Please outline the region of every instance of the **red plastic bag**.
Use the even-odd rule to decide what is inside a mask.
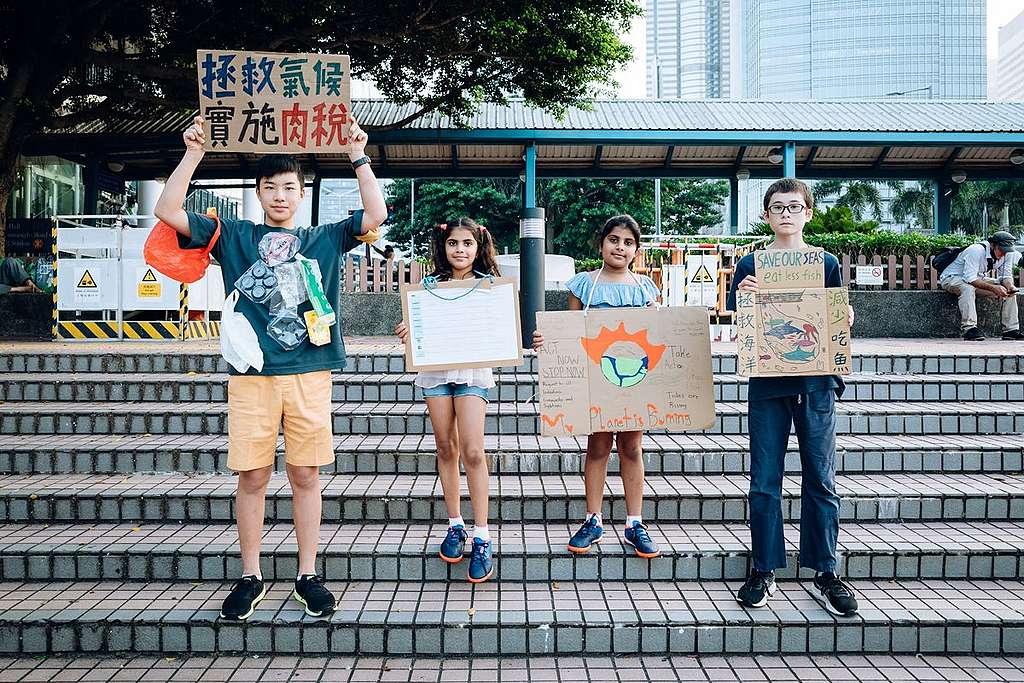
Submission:
[[[166,276],[183,283],[192,283],[201,279],[210,263],[210,253],[219,238],[221,227],[220,219],[215,215],[210,215],[216,222],[216,229],[208,245],[202,248],[184,249],[179,246],[177,230],[162,221],[157,222],[146,241],[143,252],[145,262]]]

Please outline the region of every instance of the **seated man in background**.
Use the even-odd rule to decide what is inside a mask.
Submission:
[[[24,293],[31,292],[38,293],[42,291],[31,278],[24,266],[18,259],[11,257],[5,257],[0,263],[0,294],[13,293]]]
[[[1016,237],[1007,231],[997,231],[984,241],[965,247],[941,273],[939,284],[942,289],[957,296],[961,315],[961,327],[964,339],[970,341],[982,341],[984,337],[978,328],[976,301],[978,295],[1000,298],[1001,304],[1002,340],[1024,340],[1024,334],[1020,333],[1017,299],[1018,288],[1014,285],[1013,275],[1014,267],[1022,255],[1014,249]],[[987,277],[989,270],[996,270],[996,277]]]

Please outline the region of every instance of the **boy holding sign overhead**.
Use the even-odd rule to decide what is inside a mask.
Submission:
[[[790,429],[795,425],[802,466],[799,566],[815,569],[814,594],[833,615],[852,616],[858,609],[853,589],[837,576],[837,541],[839,525],[840,501],[835,489],[835,460],[836,400],[846,388],[840,376],[828,374],[807,376],[750,377],[748,388],[748,415],[751,461],[749,496],[752,564],[750,576],[738,592],[737,601],[748,607],[763,607],[775,590],[774,569],[787,567],[783,530],[782,487]],[[775,235],[767,250],[749,254],[737,263],[727,307],[735,312],[737,292],[754,292],[785,287],[790,280],[793,288],[804,287],[809,275],[818,275],[823,268],[825,288],[843,286],[838,260],[826,251],[811,254],[818,263],[808,263],[803,254],[791,250],[807,249],[802,230],[813,214],[813,195],[807,184],[787,177],[770,185],[763,199],[765,217]],[[854,323],[852,306],[849,310],[849,324]]]
[[[298,572],[292,594],[312,617],[332,614],[336,601],[314,569],[321,519],[320,467],[334,462],[331,416],[332,369],[346,367],[345,351],[338,321],[340,259],[359,242],[376,239],[376,229],[387,217],[385,201],[364,151],[368,137],[352,119],[349,156],[357,176],[363,208],[341,222],[312,227],[295,227],[295,215],[304,199],[304,177],[297,159],[286,155],[263,156],[256,168],[256,192],[264,212],[264,223],[222,219],[219,224],[209,217],[184,211],[183,206],[191,178],[204,157],[205,122],[200,116],[184,131],[185,155],[168,180],[153,213],[177,232],[181,246],[195,249],[214,243],[211,253],[221,265],[226,292],[238,299],[234,309],[251,327],[258,345],[256,367],[232,365],[228,384],[229,468],[239,473],[235,502],[243,572],[222,605],[221,617],[246,620],[266,593],[259,561],[266,491],[274,465],[278,435],[283,418],[287,473],[292,491],[298,553]]]

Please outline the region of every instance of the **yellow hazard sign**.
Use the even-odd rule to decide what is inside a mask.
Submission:
[[[95,289],[97,288],[97,284],[93,277],[90,273],[88,269],[85,269],[76,286],[79,288]]]
[[[160,298],[161,294],[161,285],[151,268],[146,268],[143,273],[138,284],[138,298]]]
[[[706,265],[702,264],[696,272],[690,279],[691,282],[702,283],[712,283],[715,281],[708,269]]]

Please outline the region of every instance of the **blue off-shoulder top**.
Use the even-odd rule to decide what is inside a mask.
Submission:
[[[650,278],[644,275],[634,275],[639,283],[612,283],[599,279],[595,287],[591,273],[582,271],[569,280],[566,285],[569,291],[579,299],[585,308],[592,291],[590,306],[594,308],[635,307],[642,307],[656,302],[660,294],[660,290]]]

